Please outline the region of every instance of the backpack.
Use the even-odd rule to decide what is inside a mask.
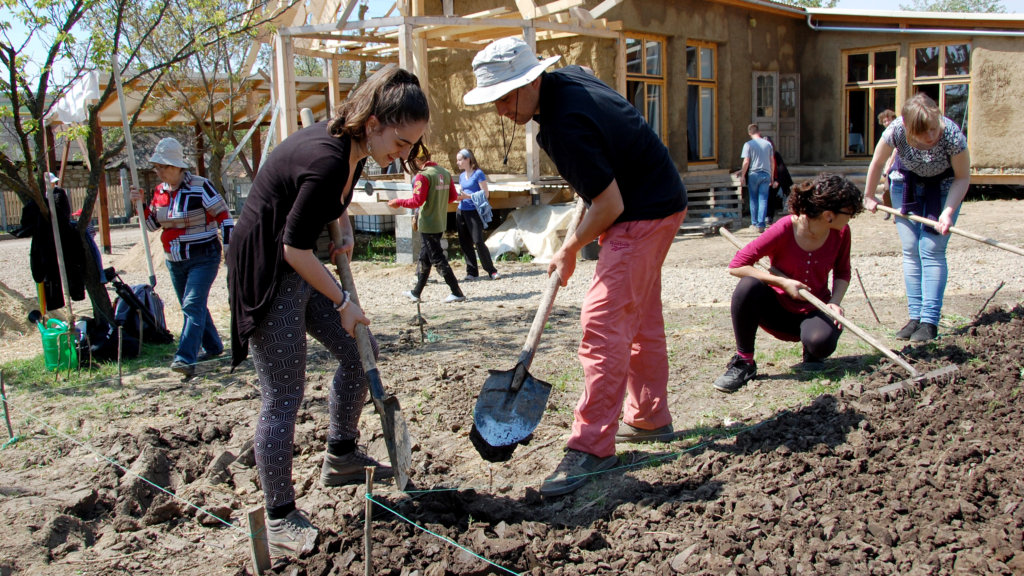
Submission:
[[[115,322],[124,328],[124,332],[139,339],[139,326],[143,326],[141,339],[146,343],[165,344],[173,342],[173,335],[167,330],[163,302],[150,285],[146,284],[138,284],[131,286],[131,293],[123,294],[124,298],[119,297],[115,304]]]
[[[80,339],[78,345],[79,366],[86,367],[91,363],[100,362],[116,362],[118,358],[118,335],[116,327],[110,325],[101,318],[82,317],[76,323]],[[120,355],[122,359],[136,358],[141,352],[138,339],[122,331],[122,338]]]

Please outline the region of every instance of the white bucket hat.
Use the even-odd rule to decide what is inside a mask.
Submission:
[[[189,168],[184,159],[182,145],[174,138],[168,137],[159,141],[149,161],[154,164],[161,164],[179,167],[185,169]]]
[[[494,41],[475,55],[472,64],[477,83],[477,87],[465,94],[463,100],[466,105],[476,105],[493,102],[513,90],[532,82],[547,68],[560,59],[557,55],[538,61],[534,52],[521,38],[509,37]]]

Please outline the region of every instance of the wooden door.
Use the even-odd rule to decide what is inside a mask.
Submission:
[[[796,164],[800,162],[800,74],[783,74],[780,77],[779,94],[778,138],[776,142],[779,152],[786,163]]]
[[[752,108],[751,123],[757,123],[762,137],[771,137],[774,141],[777,137],[779,114],[778,102],[779,98],[778,73],[766,71],[753,71],[752,76]]]

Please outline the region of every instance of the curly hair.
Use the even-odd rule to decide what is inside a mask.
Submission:
[[[826,211],[831,211],[835,213],[843,212],[854,216],[862,211],[862,194],[855,184],[841,175],[822,172],[814,178],[800,183],[793,187],[790,196],[790,212],[795,215],[806,215],[810,218],[816,218]]]
[[[366,124],[371,116],[375,116],[383,126],[395,126],[424,121],[429,121],[430,114],[428,102],[416,75],[391,63],[382,68],[354,90],[344,102],[337,106],[328,124],[328,132],[335,137],[347,136],[360,143],[366,139]],[[421,167],[419,163],[428,152],[420,139],[414,144],[407,160],[402,161],[403,170],[411,174],[419,171]]]

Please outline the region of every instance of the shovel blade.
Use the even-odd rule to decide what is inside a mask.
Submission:
[[[542,418],[551,389],[551,385],[530,375],[528,371],[518,366],[508,371],[491,371],[483,386],[474,411],[474,424],[482,439],[493,447],[510,446],[526,439],[534,430]],[[525,374],[521,386],[513,390],[513,382],[517,369]]]
[[[381,418],[382,430],[397,487],[404,491],[409,481],[409,472],[411,468],[411,442],[407,425],[401,410],[400,403],[396,397],[385,394],[378,370],[375,368],[366,372],[373,402],[376,410]]]

